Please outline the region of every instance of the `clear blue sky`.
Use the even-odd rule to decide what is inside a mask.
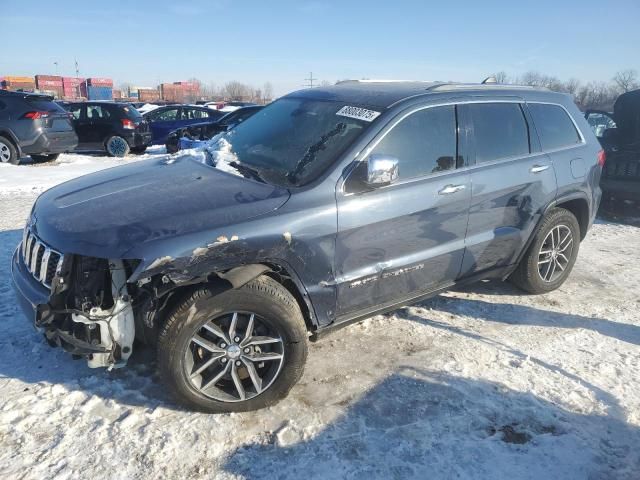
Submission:
[[[119,82],[153,86],[162,81],[176,81],[194,77],[221,85],[233,78],[257,86],[271,80],[277,95],[301,87],[310,70],[320,80],[334,81],[345,78],[379,78],[478,81],[492,72],[503,70],[513,76],[532,69],[565,79],[575,77],[583,81],[609,80],[617,70],[632,68],[640,70],[640,1],[568,0],[504,1],[448,1],[302,0],[298,1],[220,0],[180,1],[146,0],[136,1],[100,0],[66,1],[0,0],[0,76],[55,73],[54,61],[59,62],[59,74],[73,75],[73,57],[77,57],[82,76],[108,76]]]

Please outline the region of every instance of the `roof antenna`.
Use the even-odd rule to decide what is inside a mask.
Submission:
[[[498,83],[496,78],[494,77],[496,76],[489,76],[482,81],[481,84],[496,84]]]

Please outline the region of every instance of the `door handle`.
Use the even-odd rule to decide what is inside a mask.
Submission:
[[[549,165],[535,165],[530,168],[530,172],[533,173],[539,173],[544,171],[548,169],[549,167]]]
[[[439,195],[443,195],[452,194],[465,189],[467,187],[464,185],[453,185],[449,184],[439,191],[438,192]]]

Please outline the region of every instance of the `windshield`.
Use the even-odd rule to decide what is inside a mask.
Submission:
[[[331,101],[322,101],[299,98],[285,98],[275,102],[255,114],[230,131],[213,139],[207,148],[218,168],[223,161],[241,172],[251,170],[254,176],[270,183],[286,186],[301,186],[317,178],[366,128],[378,112]],[[361,116],[345,112],[362,112]]]

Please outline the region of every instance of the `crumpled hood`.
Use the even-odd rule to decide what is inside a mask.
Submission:
[[[173,157],[143,161],[90,174],[59,185],[43,193],[38,199],[33,210],[35,234],[58,251],[105,258],[136,258],[127,256],[132,249],[143,250],[145,243],[158,242],[199,232],[212,231],[223,226],[232,225],[272,211],[284,204],[289,197],[289,190],[249,180],[243,177],[223,172],[186,155],[178,158]]]
[[[629,144],[640,143],[640,89],[625,93],[619,96],[614,105],[614,118],[616,123],[620,141],[623,144]]]

